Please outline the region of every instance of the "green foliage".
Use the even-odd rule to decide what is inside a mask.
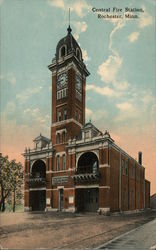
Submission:
[[[1,153],[0,155],[0,211],[5,211],[5,203],[12,204],[12,208],[14,212],[15,210],[16,204],[21,204],[22,195],[23,175],[23,168],[21,163],[16,163],[15,160],[9,161],[7,156],[3,157]]]

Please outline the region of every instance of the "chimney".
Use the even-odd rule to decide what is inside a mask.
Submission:
[[[141,166],[142,164],[142,152],[139,151],[138,154],[138,162]]]

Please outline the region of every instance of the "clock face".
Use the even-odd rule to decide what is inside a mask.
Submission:
[[[79,76],[76,75],[75,81],[76,87],[76,89],[80,92],[82,92],[82,81]]]
[[[67,74],[65,73],[61,73],[63,74],[58,75],[57,82],[57,89],[60,89],[66,86],[67,84]]]

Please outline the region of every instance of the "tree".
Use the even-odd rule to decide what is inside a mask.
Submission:
[[[16,202],[17,200],[21,199],[22,195],[23,174],[22,165],[21,163],[16,163],[14,159],[10,162],[8,161],[8,157],[3,157],[1,153],[0,156],[0,191],[1,195],[0,200],[0,211],[4,212],[5,210],[5,206],[6,200],[10,200],[10,197],[13,193],[13,212],[15,212]]]
[[[11,191],[11,188],[9,183],[10,183],[11,172],[9,166],[8,156],[3,157],[1,153],[0,155],[0,189],[1,193],[0,202],[0,211],[5,211],[5,201],[6,199],[9,195]]]
[[[13,212],[15,212],[16,204],[16,200],[18,200],[21,196],[22,198],[22,190],[21,192],[23,181],[23,174],[22,167],[21,163],[17,163],[13,160],[14,161],[11,161],[10,165],[12,174],[11,176],[11,180],[10,182],[11,186],[11,190],[13,194]]]

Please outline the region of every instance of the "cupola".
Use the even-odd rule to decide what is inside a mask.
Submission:
[[[65,57],[72,53],[74,53],[74,54],[79,61],[80,61],[84,60],[82,58],[82,52],[80,47],[77,42],[73,36],[71,32],[72,32],[72,30],[70,26],[70,24],[67,30],[67,35],[58,42],[56,49],[56,60],[60,60]]]

